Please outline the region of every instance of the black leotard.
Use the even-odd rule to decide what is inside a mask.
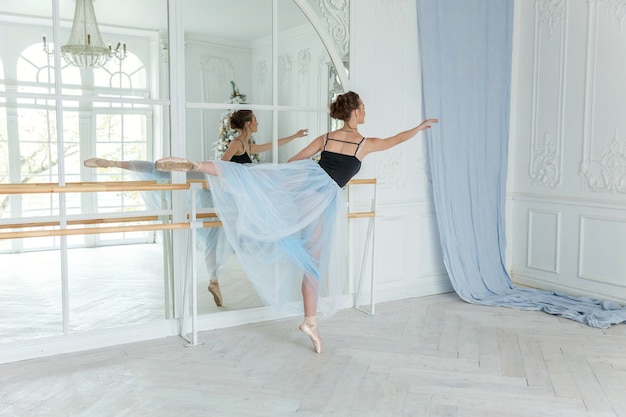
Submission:
[[[252,161],[250,155],[246,152],[242,153],[244,154],[239,155],[235,155],[232,157],[230,161],[232,162],[241,163],[252,163]]]
[[[356,154],[364,142],[365,138],[362,138],[359,143],[350,142],[331,138],[327,135],[325,139],[324,146],[319,163],[322,169],[337,183],[339,187],[344,187],[351,178],[359,172],[361,166],[361,162],[356,156]],[[326,142],[329,140],[346,143],[351,143],[357,146],[353,155],[344,154],[328,151],[326,149]]]
[[[243,147],[244,153],[240,155],[233,155],[230,160],[232,162],[243,164],[248,163],[252,163],[251,157],[250,156],[247,152],[245,148],[245,146],[243,142],[244,141],[239,138],[234,139],[237,140],[241,142]]]

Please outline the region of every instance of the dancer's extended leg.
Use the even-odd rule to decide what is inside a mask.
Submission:
[[[84,166],[90,168],[118,168],[129,169],[129,161],[120,161],[110,160],[102,158],[89,158],[84,161]]]

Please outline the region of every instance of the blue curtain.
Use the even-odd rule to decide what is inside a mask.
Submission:
[[[428,148],[433,187],[433,195],[445,266],[457,294],[467,302],[532,310],[540,310],[601,328],[626,321],[626,310],[616,303],[585,297],[573,297],[548,291],[518,288],[513,285],[504,265],[505,239],[505,209],[509,122],[513,18],[514,0],[417,0],[419,45],[422,65],[422,82],[425,118],[438,117],[440,123],[428,131]]]

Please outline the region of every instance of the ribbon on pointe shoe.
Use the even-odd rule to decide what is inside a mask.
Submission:
[[[109,160],[101,158],[89,158],[84,161],[84,166],[90,168],[108,168],[113,166],[113,164]]]
[[[305,317],[304,322],[299,325],[299,330],[308,336],[313,344],[314,349],[317,354],[321,353],[322,349],[322,342],[321,338],[317,329],[316,317]]]
[[[165,157],[157,160],[155,164],[155,168],[160,171],[184,171],[184,172],[196,170],[198,167],[198,163],[193,161],[178,157]]]
[[[219,286],[219,282],[216,280],[210,280],[209,286],[208,287],[208,291],[213,295],[215,304],[218,306],[222,306],[222,300],[223,302],[221,291]]]

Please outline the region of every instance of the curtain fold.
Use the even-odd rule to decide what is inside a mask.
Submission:
[[[429,160],[433,185],[433,195],[445,266],[456,293],[466,302],[531,310],[539,310],[601,328],[626,321],[626,311],[618,303],[585,297],[573,297],[550,291],[520,288],[513,285],[504,265],[505,247],[505,210],[509,123],[513,20],[514,0],[417,0],[419,46],[422,65],[422,85],[425,117],[438,117],[440,123],[427,132]]]

